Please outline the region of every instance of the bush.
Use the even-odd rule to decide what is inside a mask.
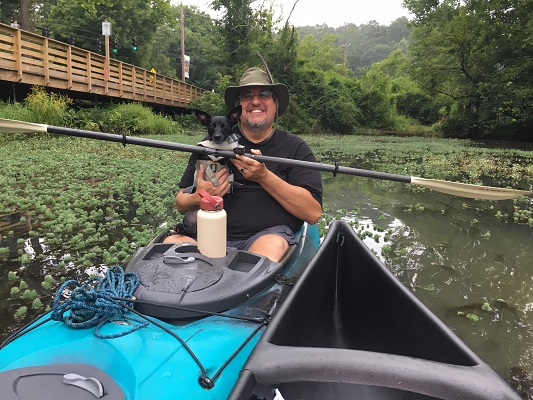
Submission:
[[[125,103],[115,106],[114,106],[106,111],[103,116],[102,125],[103,130],[111,133],[133,135],[142,133],[141,127],[147,119],[151,119],[153,116],[153,112],[139,103]]]
[[[113,107],[103,112],[100,125],[102,130],[111,133],[131,135],[150,135],[169,134],[181,132],[181,127],[175,122],[165,116],[154,114],[151,109],[138,103],[125,103]]]
[[[8,119],[19,120],[29,122],[34,122],[32,113],[20,103],[14,103],[12,104],[0,102],[0,118],[4,118]]]
[[[407,92],[409,93],[402,93],[396,97],[396,105],[397,111],[401,114],[415,119],[425,125],[430,125],[436,123],[439,119],[439,106],[432,97],[421,93]]]
[[[105,110],[97,108],[92,109],[83,109],[77,110],[69,109],[65,114],[62,119],[63,125],[72,128],[84,130],[95,131],[99,131],[103,130],[101,123],[103,120],[103,115],[105,112]]]
[[[212,116],[219,115],[226,115],[230,111],[226,109],[225,103],[222,95],[214,92],[205,92],[202,96],[193,100],[190,105],[190,111],[186,114],[176,116],[175,119],[181,126],[190,130],[192,135],[197,135],[198,131],[202,129],[200,124],[193,111],[196,109],[204,111]]]
[[[62,119],[66,113],[69,107],[72,103],[72,99],[62,95],[54,93],[48,93],[41,87],[34,86],[29,94],[24,101],[25,108],[32,114],[33,122],[51,125],[59,125]]]
[[[217,93],[213,92],[206,92],[201,96],[193,100],[190,105],[190,109],[196,109],[204,111],[213,116],[216,115],[226,115],[229,110],[227,110],[225,104],[223,96]]]
[[[469,137],[470,133],[471,122],[465,110],[456,104],[453,104],[450,111],[442,121],[442,122],[435,127],[437,132],[440,132],[446,137],[462,138]]]

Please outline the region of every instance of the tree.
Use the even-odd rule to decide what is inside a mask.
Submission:
[[[217,22],[219,26],[222,40],[224,62],[222,63],[229,68],[221,73],[228,73],[233,74],[236,70],[240,70],[252,60],[257,60],[257,56],[255,53],[256,48],[255,44],[261,36],[271,32],[272,28],[272,22],[271,18],[265,19],[263,10],[253,11],[251,6],[254,0],[213,0],[212,5],[213,9],[222,12],[222,16]]]
[[[406,5],[415,16],[415,29],[411,48],[413,77],[432,93],[443,93],[454,100],[455,105],[445,121],[450,130],[460,128],[466,135],[481,135],[507,126],[526,131],[533,125],[533,110],[530,105],[533,101],[533,44],[532,40],[533,26],[530,16],[533,11],[533,2],[518,0],[467,0],[459,5],[454,1],[448,0],[442,2],[423,0],[405,0]],[[459,132],[448,132],[455,135]]]
[[[214,21],[209,15],[198,10],[197,8],[185,7],[185,53],[191,57],[190,78],[189,82],[203,88],[210,90],[216,88],[216,82],[222,57],[221,44],[221,39]],[[181,44],[175,48],[181,49]]]
[[[169,0],[119,0],[113,1],[113,5],[109,5],[107,1],[99,1],[89,2],[82,0],[58,0],[56,5],[52,6],[45,22],[54,34],[54,38],[67,42],[70,35],[76,35],[77,46],[90,50],[96,50],[96,39],[101,37],[101,22],[106,20],[112,22],[112,37],[118,41],[118,50],[116,57],[120,60],[150,69],[150,51],[152,46],[157,46],[154,40],[156,30],[168,19],[170,10]],[[130,45],[131,39],[134,35],[138,38],[139,46],[138,51],[133,51]]]
[[[302,62],[307,63],[312,67],[323,71],[332,70],[342,71],[343,69],[341,65],[342,57],[342,51],[341,47],[335,45],[336,39],[336,35],[332,34],[324,34],[318,41],[314,36],[310,35],[306,36],[300,43],[298,50],[298,57]]]

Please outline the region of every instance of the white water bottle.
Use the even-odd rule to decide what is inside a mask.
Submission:
[[[223,208],[223,199],[218,196],[212,196],[204,190],[201,190],[197,193],[201,196],[200,209],[197,214],[197,238],[198,252],[208,257],[217,258],[226,257],[226,251],[227,214]]]

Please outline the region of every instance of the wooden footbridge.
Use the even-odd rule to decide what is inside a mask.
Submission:
[[[79,92],[79,94],[91,94],[113,98],[157,104],[163,106],[186,108],[192,100],[201,95],[205,90],[177,80],[98,54],[4,24],[0,24],[0,81],[16,84],[35,85],[57,90]]]

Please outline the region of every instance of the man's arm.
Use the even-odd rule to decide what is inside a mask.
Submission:
[[[212,182],[204,179],[204,167],[201,163],[198,172],[197,170],[196,189],[196,193],[185,193],[183,188],[180,190],[176,196],[176,205],[178,212],[183,215],[187,212],[192,210],[196,210],[200,208],[200,196],[198,195],[198,191],[203,189],[211,195],[222,197],[228,192],[230,185],[228,171],[224,168],[215,174],[219,182],[219,186],[214,186]]]
[[[322,208],[320,204],[311,194],[308,190],[302,187],[293,185],[285,181],[266,168],[264,164],[242,155],[237,155],[236,158],[231,160],[242,173],[245,178],[258,183],[286,210],[291,214],[300,219],[311,224],[318,222],[322,215]],[[262,153],[258,150],[252,149],[251,152],[258,155]]]

